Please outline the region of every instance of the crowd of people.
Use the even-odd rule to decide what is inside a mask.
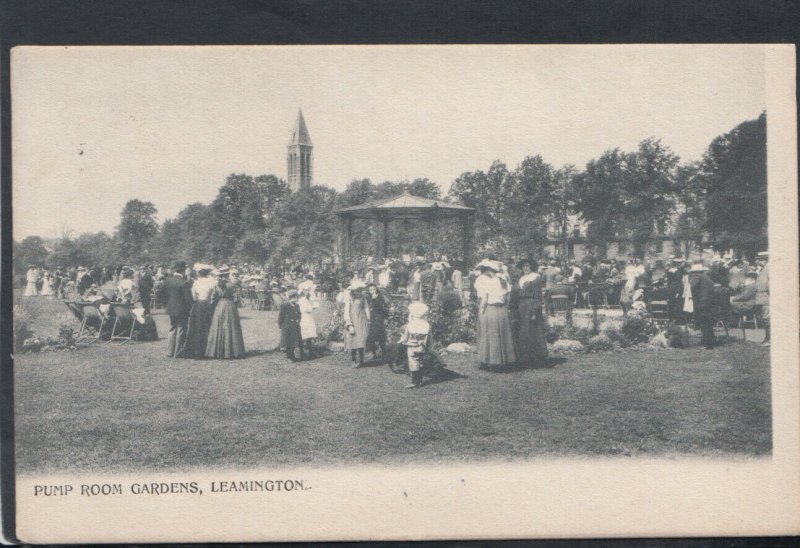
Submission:
[[[399,299],[408,304],[408,321],[401,331],[400,348],[408,360],[413,386],[419,386],[419,354],[430,346],[430,327],[425,316],[433,303],[452,313],[471,304],[477,304],[477,351],[479,368],[491,368],[513,364],[540,364],[547,360],[546,317],[556,299],[570,307],[620,307],[624,316],[631,310],[648,309],[653,302],[667,302],[669,317],[676,322],[693,320],[701,332],[705,347],[714,347],[714,327],[719,319],[732,313],[752,316],[765,330],[765,346],[769,344],[769,289],[767,253],[760,253],[752,265],[745,259],[717,255],[691,262],[678,257],[665,261],[595,259],[590,256],[578,261],[517,259],[488,256],[473,266],[458,258],[410,256],[391,258],[355,257],[341,263],[291,265],[279,272],[251,264],[213,266],[208,264],[143,265],[139,267],[58,268],[49,270],[30,265],[26,275],[25,296],[48,296],[64,298],[72,288],[82,300],[100,298],[137,305],[143,317],[148,318],[156,298],[169,316],[168,356],[179,358],[237,358],[246,355],[238,311],[248,291],[279,297],[274,300],[281,337],[280,347],[292,362],[319,354],[319,330],[313,313],[322,300],[333,301],[344,328],[343,339],[355,369],[364,365],[365,351],[388,360],[389,344],[386,327],[387,299]]]

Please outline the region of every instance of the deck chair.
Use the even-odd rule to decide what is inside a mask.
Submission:
[[[136,319],[131,311],[131,306],[123,303],[111,303],[111,308],[114,312],[115,318],[111,333],[111,340],[120,340],[123,344],[132,340],[134,328],[136,323]]]
[[[271,301],[270,295],[265,291],[257,291],[257,310],[267,310]]]
[[[257,291],[253,288],[247,288],[247,297],[249,301],[250,308],[254,310],[258,308],[258,295]]]
[[[549,304],[548,309],[549,313],[554,316],[560,314],[566,314],[570,309],[570,295],[551,295]]]
[[[738,319],[738,326],[742,332],[742,336],[743,340],[747,341],[746,334],[746,328],[749,324],[753,329],[758,329],[758,321],[756,313],[754,308],[748,311],[740,313]]]
[[[96,302],[89,302],[85,303],[71,303],[78,308],[82,320],[80,329],[75,339],[75,344],[82,343],[90,344],[100,340],[101,333],[106,321],[105,315],[100,311],[99,306]],[[71,306],[69,310],[74,310]]]
[[[652,318],[656,324],[663,325],[670,321],[670,313],[669,302],[666,300],[651,300],[648,308]]]
[[[159,309],[163,308],[163,304],[161,301],[161,291],[157,291],[155,287],[151,290],[151,310]]]
[[[77,303],[73,301],[69,301],[65,300],[64,303],[68,309],[78,321],[78,322],[83,323],[84,317],[80,307]]]

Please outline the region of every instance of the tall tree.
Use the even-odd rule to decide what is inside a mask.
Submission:
[[[115,238],[118,244],[121,260],[135,263],[149,262],[151,258],[152,246],[159,229],[156,218],[157,210],[153,203],[135,199],[127,202],[121,214],[120,223],[117,228]]]
[[[746,255],[751,255],[767,245],[767,179],[766,156],[766,114],[764,111],[757,119],[743,122],[729,132],[714,139],[705,154],[697,177],[697,184],[703,191],[705,199],[705,227],[720,248],[733,248]]]
[[[679,158],[658,140],[646,139],[640,143],[637,151],[625,153],[617,149],[607,151],[599,158],[588,163],[584,172],[576,176],[573,191],[575,207],[581,218],[589,223],[589,237],[596,243],[603,243],[620,238],[632,240],[637,248],[655,235],[664,233],[674,211],[678,187],[675,180]]]
[[[241,236],[247,231],[253,230],[258,231],[265,227],[265,205],[266,198],[252,176],[241,174],[231,174],[220,189],[216,198],[211,204],[213,239],[211,243],[211,259],[217,262],[225,262],[229,260],[233,253]]]
[[[533,247],[542,245],[546,241],[548,225],[556,206],[557,183],[554,169],[538,155],[526,157],[508,177],[502,196],[504,200],[500,224],[512,250],[521,253],[531,252]]]
[[[44,240],[38,236],[28,236],[18,243],[15,241],[13,245],[13,258],[14,270],[18,272],[23,272],[27,269],[29,264],[34,264],[39,265],[43,264],[47,258],[49,253],[45,246]]]
[[[464,205],[475,209],[474,242],[480,248],[491,249],[504,252],[506,245],[502,228],[502,219],[504,211],[506,186],[506,179],[508,175],[508,169],[504,163],[498,160],[493,163],[488,172],[478,171],[464,173],[453,182],[449,191],[450,197],[458,201]]]

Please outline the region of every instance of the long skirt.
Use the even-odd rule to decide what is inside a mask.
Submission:
[[[36,282],[28,282],[26,286],[26,288],[24,292],[24,296],[28,297],[37,296],[39,294]]]
[[[316,321],[312,313],[313,312],[302,312],[300,322],[301,338],[304,340],[313,339],[318,337],[318,331]]]
[[[356,313],[354,318],[352,318],[354,331],[351,335],[349,331],[345,331],[345,344],[347,350],[363,349],[366,347],[367,337],[369,333],[369,322],[367,318],[366,313],[362,307]]]
[[[245,353],[241,324],[236,305],[231,299],[221,299],[216,305],[210,327],[205,353],[207,358],[229,359],[242,357]]]
[[[508,311],[505,306],[490,305],[479,315],[478,346],[478,361],[483,364],[490,365],[503,365],[515,363],[517,359]]]
[[[516,348],[518,356],[520,362],[528,365],[536,363],[540,364],[546,361],[548,357],[548,351],[546,343],[545,321],[542,313],[541,306],[533,306],[533,301],[529,299],[521,299],[518,306],[519,318],[516,335]]]
[[[214,311],[214,305],[209,301],[196,301],[192,307],[189,319],[184,357],[189,358],[201,358],[205,356],[209,331]]]

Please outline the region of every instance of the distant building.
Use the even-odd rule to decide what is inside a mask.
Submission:
[[[313,184],[313,146],[301,109],[298,114],[287,149],[287,178],[289,186],[292,192],[308,188]]]

